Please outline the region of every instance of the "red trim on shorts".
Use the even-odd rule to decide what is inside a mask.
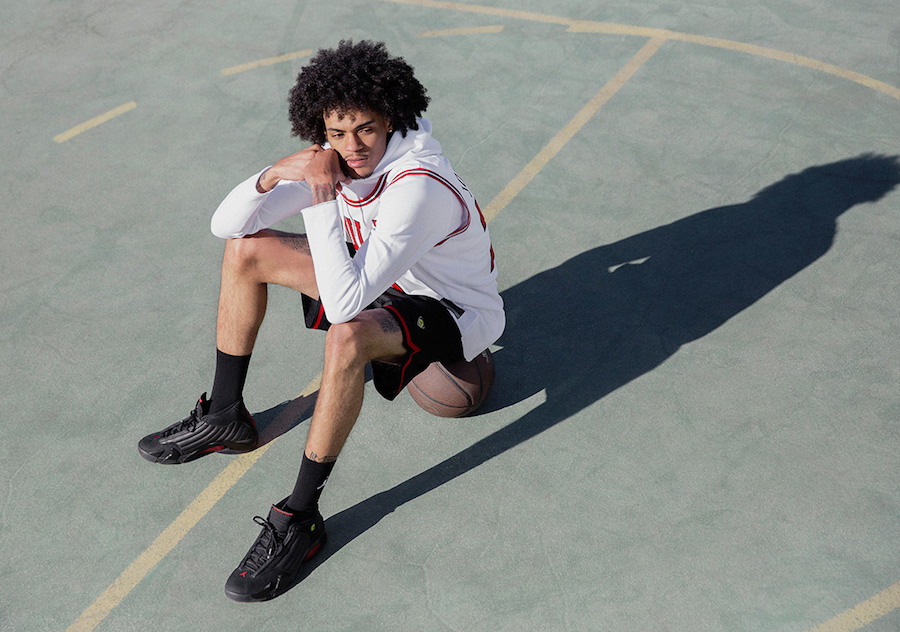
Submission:
[[[405,343],[410,351],[408,355],[406,363],[402,366],[400,379],[401,391],[405,380],[404,379],[405,373],[412,361],[412,357],[421,350],[412,341],[409,329],[407,324],[397,309],[392,306],[388,305],[384,308],[391,311],[396,317],[404,332]],[[399,394],[399,389],[396,394]]]
[[[324,308],[320,301],[319,312],[317,318],[312,328],[313,329],[318,329],[323,319],[325,313]]]

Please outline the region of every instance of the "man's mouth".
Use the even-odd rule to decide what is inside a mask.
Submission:
[[[366,157],[361,157],[355,156],[357,157],[352,157],[345,159],[347,164],[352,168],[356,168],[364,165],[367,161]]]

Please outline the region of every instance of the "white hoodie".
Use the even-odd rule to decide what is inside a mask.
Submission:
[[[337,200],[312,206],[312,194],[306,182],[281,181],[272,191],[261,195],[255,188],[261,171],[237,186],[220,204],[211,221],[212,233],[223,238],[236,238],[255,233],[301,211],[312,251],[318,291],[327,317],[332,323],[349,322],[392,284],[407,293],[449,300],[462,311],[453,314],[461,331],[464,355],[469,361],[497,340],[505,327],[503,305],[498,289],[489,232],[477,202],[441,152],[441,144],[431,136],[431,123],[425,119],[417,119],[419,130],[409,130],[405,138],[394,132],[387,145],[385,154],[371,176],[343,185]],[[344,243],[349,240],[359,249],[351,259]]]

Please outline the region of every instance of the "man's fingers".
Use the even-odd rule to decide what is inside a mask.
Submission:
[[[333,186],[339,183],[344,182],[349,183],[349,179],[342,169],[340,156],[334,149],[328,149],[314,154],[311,159],[307,168],[307,181],[311,183],[316,182],[328,182]]]

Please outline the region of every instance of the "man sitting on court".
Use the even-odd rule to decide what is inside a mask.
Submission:
[[[185,463],[221,449],[248,451],[257,447],[257,431],[242,396],[252,350],[266,309],[269,282],[300,291],[307,328],[327,330],[321,384],[294,490],[271,508],[266,519],[256,518],[263,530],[226,583],[226,595],[238,601],[266,600],[284,592],[297,576],[302,562],[316,553],[325,541],[324,521],[317,507],[321,491],[362,408],[366,365],[371,362],[374,384],[379,393],[390,400],[433,361],[471,360],[499,338],[506,323],[487,225],[473,196],[445,158],[427,120],[420,118],[430,99],[404,59],[390,56],[382,43],[342,41],[336,49],[320,50],[300,73],[288,101],[293,134],[315,143],[248,178],[228,195],[212,217],[212,232],[226,239],[217,322],[217,357],[210,399],[202,395],[189,417],[139,441],[142,457],[163,464]],[[270,230],[277,221],[302,212],[307,235]]]

